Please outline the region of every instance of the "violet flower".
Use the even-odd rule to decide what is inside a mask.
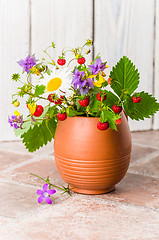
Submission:
[[[103,71],[105,68],[105,64],[102,64],[102,62],[101,58],[97,58],[95,61],[95,63],[91,65],[89,65],[90,70],[92,75],[96,75],[100,72],[98,71]]]
[[[44,184],[43,186],[43,190],[39,189],[37,190],[37,194],[40,195],[41,195],[38,199],[38,203],[42,203],[44,199],[45,199],[45,200],[48,204],[52,204],[52,202],[49,196],[57,192],[55,191],[57,190],[51,189],[48,190],[48,184]]]
[[[86,80],[85,76],[85,72],[83,71],[80,72],[76,67],[75,69],[74,76],[72,82],[74,86],[74,90],[75,89],[79,88],[80,93],[82,94],[80,95],[86,95],[88,92],[90,88],[94,88],[92,80],[88,78]]]
[[[21,59],[18,63],[21,67],[23,67],[24,70],[28,73],[29,73],[31,68],[35,65],[36,65],[36,61],[37,61],[34,55],[30,56],[30,55],[26,57],[25,60]]]
[[[19,116],[13,115],[10,117],[8,115],[8,122],[11,124],[9,125],[15,129],[22,128],[23,120],[23,116]]]

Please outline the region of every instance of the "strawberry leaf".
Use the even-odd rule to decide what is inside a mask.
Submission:
[[[38,86],[40,85],[36,85],[35,89],[34,96],[37,97],[40,95],[42,95],[45,91],[46,87],[43,85]]]
[[[153,116],[155,112],[157,112],[159,109],[159,104],[156,99],[146,92],[142,91],[143,92],[137,93],[139,94],[141,98],[141,102],[137,103],[134,103],[132,99],[132,96],[127,96],[127,97],[124,103],[124,109],[127,115],[132,119],[134,119],[138,121],[140,120],[144,120],[144,118],[150,118],[150,116]]]
[[[53,139],[55,134],[56,126],[56,122],[55,118],[53,118],[51,119],[43,120],[41,124],[40,125],[36,125],[32,128],[31,128],[26,132],[22,135],[21,136],[22,139],[25,146],[28,150],[29,152],[33,152],[35,151],[44,145],[45,145]]]
[[[109,127],[112,129],[118,130],[117,129],[115,124],[115,120],[119,118],[119,116],[112,112],[107,110],[103,111],[102,112],[100,118],[100,122],[105,123],[103,122],[108,122],[109,123]]]
[[[76,115],[76,113],[71,107],[67,107],[69,108],[66,108],[66,114],[70,117],[72,117]]]
[[[125,56],[123,56],[112,70],[110,73],[110,78],[112,79],[111,83],[111,87],[118,96],[121,96],[122,92],[125,91],[130,95],[137,89],[139,82],[139,74],[137,69],[135,69],[135,65]]]
[[[111,109],[113,105],[119,101],[119,98],[114,94],[110,91],[108,91],[104,90],[105,94],[106,92],[107,97],[105,101],[103,102],[105,106],[106,105],[109,106]]]

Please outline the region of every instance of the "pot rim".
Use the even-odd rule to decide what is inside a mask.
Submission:
[[[80,118],[93,119],[100,119],[100,117],[93,117],[79,116],[75,116],[71,117],[67,116],[69,118]],[[123,110],[119,113],[123,113],[127,118],[127,116],[124,110]]]

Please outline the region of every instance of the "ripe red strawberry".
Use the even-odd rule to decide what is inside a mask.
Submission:
[[[115,120],[116,125],[117,125],[121,124],[122,120],[120,117],[119,119]]]
[[[79,104],[83,107],[85,107],[89,105],[89,98],[87,97],[83,100],[79,100]]]
[[[67,114],[66,113],[60,114],[62,113],[57,113],[57,117],[59,121],[63,121],[67,118]]]
[[[80,64],[84,64],[86,60],[85,59],[84,57],[77,59],[77,62]]]
[[[50,94],[48,95],[48,99],[50,102],[54,102],[53,95],[54,97],[54,94]]]
[[[56,104],[61,105],[64,99],[64,96],[60,96],[61,97],[57,100],[53,102]]]
[[[97,95],[97,100],[100,101],[105,101],[107,97],[106,93],[105,92],[102,100],[101,93],[103,92],[98,92]]]
[[[109,123],[107,122],[101,123],[100,120],[97,124],[97,128],[100,130],[105,130],[109,128]]]
[[[43,107],[41,105],[37,105],[36,110],[33,115],[37,117],[41,116],[41,115],[43,112]]]
[[[112,108],[115,113],[120,113],[122,110],[122,106],[113,105],[113,107]]]
[[[65,65],[66,61],[67,60],[59,58],[57,61],[58,64],[62,66]]]
[[[133,100],[134,103],[138,103],[141,102],[141,97],[140,96],[138,97],[133,96],[132,100]]]

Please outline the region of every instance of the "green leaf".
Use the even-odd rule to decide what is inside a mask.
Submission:
[[[105,106],[106,105],[109,106],[111,109],[113,105],[119,101],[119,98],[114,94],[110,91],[108,91],[104,90],[105,94],[106,92],[107,97],[105,101],[103,102]]]
[[[14,130],[16,137],[19,136],[20,136],[29,130],[29,129],[34,127],[34,126],[31,121],[26,121],[28,122],[24,122],[22,126],[22,130],[21,128],[15,129]]]
[[[55,104],[54,106],[50,107],[46,110],[49,110],[46,112],[46,116],[50,118],[52,118],[56,113],[57,115],[57,108]]]
[[[70,117],[72,117],[76,115],[76,112],[70,107],[69,106],[66,110],[66,114]]]
[[[36,125],[32,128],[31,128],[26,132],[22,135],[21,136],[22,140],[23,138],[23,143],[24,143],[26,148],[27,148],[29,152],[33,152],[35,151],[44,145],[45,145],[53,139],[55,134],[56,126],[56,120],[53,118],[49,120],[43,120],[41,124],[40,125]]]
[[[135,65],[125,56],[123,56],[112,70],[110,73],[110,78],[112,79],[111,86],[111,87],[118,96],[121,96],[123,90],[127,92],[130,96],[137,88],[139,83],[139,74],[137,69],[135,69]]]
[[[103,110],[101,114],[100,120],[103,124],[103,122],[107,122],[109,123],[109,127],[112,129],[118,130],[117,129],[115,124],[115,120],[119,118],[119,115],[117,115],[114,113],[108,110]]]
[[[97,99],[97,94],[93,95],[90,99],[89,107],[91,112],[93,113],[97,113],[99,109],[100,105],[100,103]]]
[[[124,109],[127,115],[132,119],[134,119],[138,121],[140,120],[144,120],[144,118],[150,118],[150,116],[155,115],[153,114],[159,110],[159,104],[156,99],[146,92],[142,91],[143,92],[137,93],[139,94],[141,98],[141,102],[137,103],[134,103],[132,100],[132,96],[128,96],[124,103]]]
[[[49,76],[51,73],[49,69],[50,68],[47,68],[46,72]],[[54,66],[54,61],[53,64]]]
[[[34,96],[37,97],[40,95],[42,95],[45,91],[46,87],[43,85],[36,85],[35,89]]]

